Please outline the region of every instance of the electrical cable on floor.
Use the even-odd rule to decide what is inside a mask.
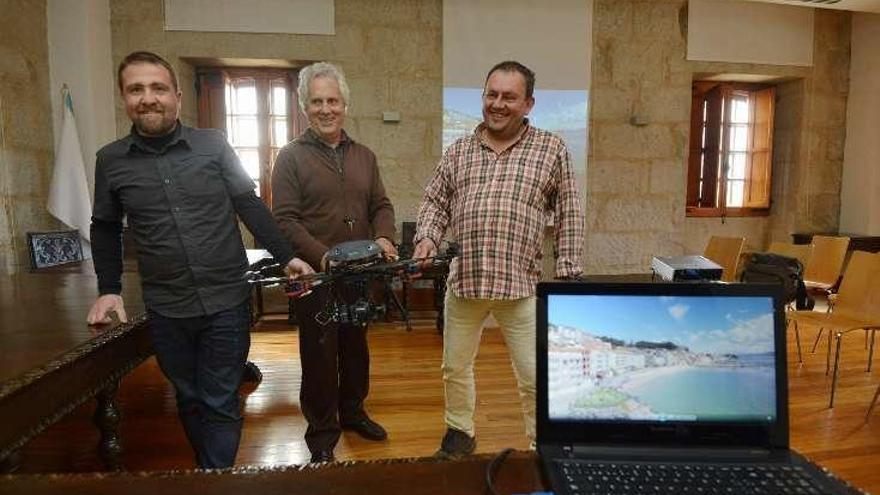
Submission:
[[[491,460],[486,469],[486,477],[485,477],[487,488],[491,495],[500,495],[494,486],[494,477],[503,462],[514,449],[510,448],[505,448]]]

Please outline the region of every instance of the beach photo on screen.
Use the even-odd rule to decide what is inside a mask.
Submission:
[[[771,422],[776,415],[773,305],[771,298],[753,297],[594,295],[552,295],[548,301],[548,397],[550,418],[566,420],[715,421]]]

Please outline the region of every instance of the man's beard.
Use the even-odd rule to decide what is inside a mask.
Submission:
[[[135,127],[139,134],[147,136],[160,136],[168,134],[175,128],[177,119],[171,118],[165,113],[157,114],[154,113],[150,114],[139,114],[137,119],[133,122]]]

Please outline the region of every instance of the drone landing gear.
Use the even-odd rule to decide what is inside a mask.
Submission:
[[[385,294],[386,300],[390,300],[394,306],[400,313],[401,317],[405,324],[408,332],[412,331],[412,326],[409,311],[402,303],[400,299],[392,288],[390,283],[386,282],[385,285]],[[391,321],[391,319],[387,317],[387,321]]]

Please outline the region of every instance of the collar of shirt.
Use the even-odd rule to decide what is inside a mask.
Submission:
[[[343,128],[341,131],[341,137],[339,142],[336,147],[331,146],[321,139],[315,131],[311,127],[307,129],[306,133],[308,136],[310,141],[327,149],[332,151],[343,147],[353,142],[353,141],[347,134]]]
[[[347,149],[353,141],[344,130],[341,130],[341,137],[337,146],[333,147],[320,138],[316,132],[310,127],[306,132],[308,139],[307,141],[318,147],[321,152],[326,156],[331,159],[339,173],[343,173],[344,157]]]
[[[173,147],[178,143],[183,143],[190,147],[190,130],[178,120],[172,138],[160,149],[155,149],[138,133],[133,125],[128,136],[124,138],[129,154],[135,149],[143,152],[163,154],[167,150]]]
[[[516,146],[525,139],[526,136],[530,134],[533,129],[528,118],[523,118],[523,129],[517,139],[506,148],[505,150],[512,148]],[[486,128],[485,122],[481,122],[474,130],[474,137],[480,145],[491,150],[491,148],[483,136],[483,132]]]

